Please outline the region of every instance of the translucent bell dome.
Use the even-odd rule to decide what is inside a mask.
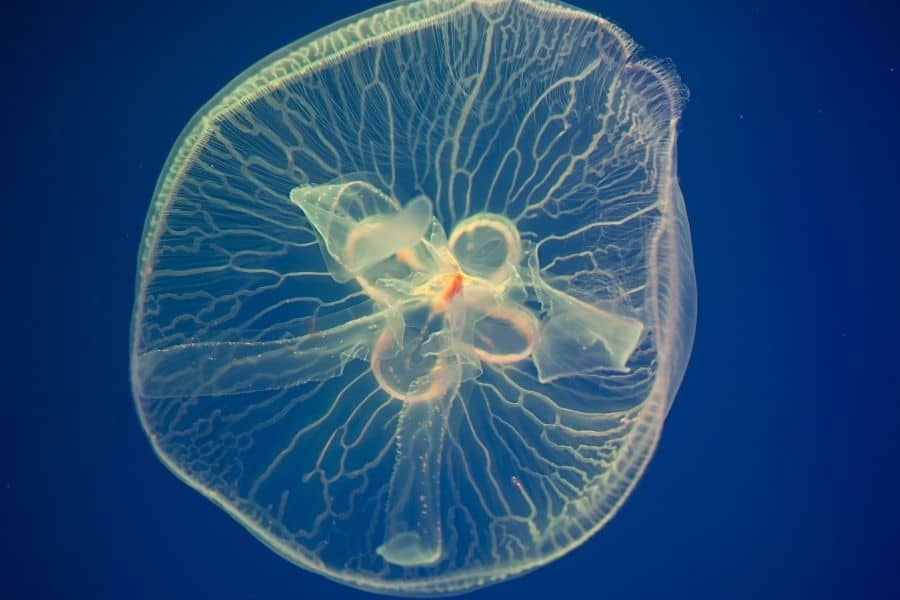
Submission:
[[[145,431],[163,463],[286,560],[348,585],[380,593],[424,596],[464,592],[525,573],[574,549],[605,524],[629,495],[651,457],[688,360],[693,338],[696,300],[688,224],[676,172],[676,130],[685,93],[669,63],[637,59],[629,35],[600,17],[560,4],[536,0],[423,0],[385,5],[303,38],[245,71],[198,112],[177,141],[161,174],[143,232],[132,329],[131,370],[134,397]]]

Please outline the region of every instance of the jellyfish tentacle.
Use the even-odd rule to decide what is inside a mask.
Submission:
[[[221,341],[185,343],[145,352],[136,357],[136,371],[140,379],[142,396],[149,398],[172,398],[211,395],[231,395],[266,390],[285,389],[311,381],[322,381],[339,375],[351,358],[368,356],[372,342],[388,321],[389,311],[363,313],[372,307],[367,303],[341,313],[339,318],[348,319],[345,323],[292,338],[271,341],[243,342]]]
[[[387,507],[387,528],[384,542],[375,551],[387,562],[401,566],[426,566],[439,562],[443,556],[440,508],[441,457],[446,427],[447,404],[454,391],[448,390],[439,400],[430,402],[406,402],[402,408],[396,436],[396,461],[390,480]]]
[[[449,403],[458,390],[463,374],[462,364],[453,344],[453,336],[443,328],[429,334],[426,328],[434,325],[429,318],[421,332],[416,332],[417,327],[387,328],[373,348],[372,371],[381,388],[395,399],[403,402],[396,433],[396,457],[390,480],[386,512],[386,529],[384,543],[375,550],[387,562],[401,566],[423,566],[437,563],[442,558],[442,543],[440,517],[440,464]]]

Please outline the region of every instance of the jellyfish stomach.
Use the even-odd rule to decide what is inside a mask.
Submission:
[[[440,338],[429,336],[425,331],[419,332],[401,323],[386,326],[374,344],[371,359],[371,370],[379,386],[391,397],[409,403],[425,402],[440,398],[449,390],[459,384],[459,375],[452,366],[451,348],[442,348]]]
[[[540,323],[537,317],[528,309],[513,302],[501,302],[482,307],[473,307],[471,310],[475,316],[473,320],[472,351],[479,360],[497,365],[504,365],[530,359],[539,338]]]
[[[495,213],[483,212],[469,217],[459,222],[452,230],[447,242],[449,250],[456,262],[466,274],[497,284],[503,284],[515,276],[517,267],[522,259],[522,245],[518,230],[513,222],[504,216]]]

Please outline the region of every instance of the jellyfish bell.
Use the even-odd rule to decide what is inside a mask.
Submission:
[[[676,131],[685,93],[668,63],[640,59],[628,35],[601,17],[545,0],[418,0],[386,4],[297,41],[249,69],[204,106],[178,139],[159,179],[142,238],[132,330],[131,371],[134,400],[151,445],[166,466],[291,563],[351,586],[384,594],[427,596],[461,593],[518,576],[566,554],[599,530],[627,499],[652,455],[690,354],[695,318],[695,290],[689,232],[675,164]]]

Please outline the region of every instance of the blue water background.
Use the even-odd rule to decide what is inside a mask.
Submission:
[[[526,577],[472,594],[470,599],[811,598],[900,598],[900,381],[897,362],[900,195],[900,59],[896,3],[762,0],[727,3],[581,0],[580,4],[617,22],[646,48],[645,55],[671,57],[691,92],[678,141],[680,174],[692,227],[700,303],[697,343],[656,456],[632,497],[609,525],[578,550]],[[0,447],[0,541],[3,547],[1,598],[181,599],[362,598],[366,595],[300,570],[274,555],[221,511],[169,474],[154,456],[134,414],[128,380],[128,335],[138,243],[153,187],[169,149],[195,110],[240,71],[282,45],[368,5],[347,1],[18,3],[0,9],[3,67],[2,118],[5,354]]]

